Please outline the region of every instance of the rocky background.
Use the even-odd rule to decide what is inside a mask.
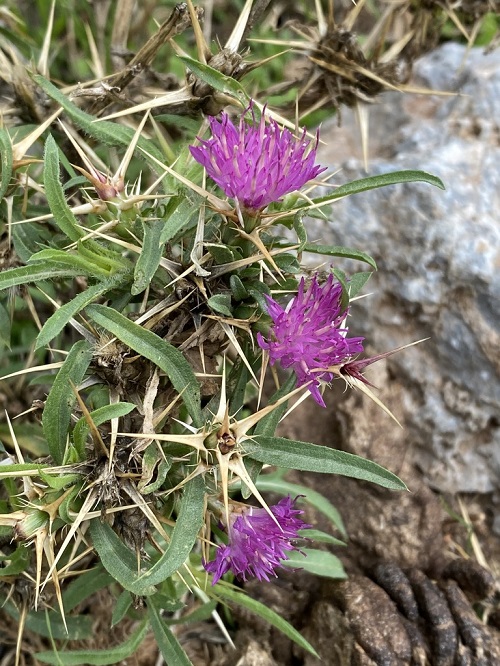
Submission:
[[[369,108],[369,175],[404,169],[422,169],[442,178],[446,191],[414,183],[368,192],[342,200],[333,207],[329,222],[313,221],[310,238],[361,248],[375,257],[379,268],[366,287],[372,296],[360,301],[353,311],[352,328],[365,336],[376,354],[428,336],[427,342],[392,357],[389,362],[390,375],[401,382],[400,404],[391,406],[405,425],[399,439],[432,488],[451,493],[492,493],[496,502],[500,500],[500,251],[500,54],[448,43],[416,63],[412,85],[443,92],[435,95],[384,94],[382,102]],[[323,127],[327,141],[319,160],[341,170],[335,181],[339,183],[364,176],[354,117],[345,112],[343,127]],[[392,427],[380,412],[380,428]],[[494,529],[500,534],[500,515]]]

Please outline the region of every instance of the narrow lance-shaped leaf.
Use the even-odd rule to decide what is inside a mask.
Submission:
[[[60,181],[59,166],[59,157],[58,148],[53,137],[49,135],[45,143],[44,168],[44,184],[45,192],[49,206],[55,221],[63,233],[72,241],[76,241],[83,237],[85,233],[78,223],[68,204]]]
[[[438,177],[423,171],[417,170],[404,170],[381,174],[353,181],[340,186],[333,192],[325,196],[313,199],[314,204],[327,204],[343,197],[390,185],[414,182],[423,182],[437,187],[444,190],[444,185]],[[302,208],[307,208],[312,205],[308,202],[296,206]]]
[[[35,656],[39,661],[57,666],[104,666],[122,663],[136,652],[146,635],[148,630],[148,624],[144,620],[125,642],[112,648],[101,650],[85,650],[63,651],[58,652],[50,651],[36,653]]]
[[[283,470],[277,472],[262,475],[257,479],[256,484],[259,490],[278,493],[282,495],[287,495],[296,496],[303,495],[308,504],[314,507],[325,515],[334,524],[344,537],[347,537],[347,533],[343,523],[342,518],[339,512],[323,494],[310,488],[289,482],[282,478]]]
[[[108,307],[100,305],[92,305],[87,308],[88,313],[96,323],[109,331],[132,349],[154,363],[166,373],[175,389],[179,392],[196,427],[201,425],[200,390],[198,382],[191,367],[181,352],[169,343],[150,331],[133,322],[120,313]]]
[[[137,406],[133,403],[125,402],[119,402],[113,404],[105,405],[91,412],[90,417],[95,425],[98,426],[105,422],[113,419],[122,417],[130,413]],[[81,458],[85,459],[85,444],[87,436],[90,430],[90,427],[85,418],[81,417],[76,424],[73,431],[73,443]]]
[[[0,273],[0,290],[8,289],[19,285],[34,282],[39,282],[56,278],[73,277],[82,275],[82,271],[74,268],[66,267],[53,267],[46,263],[42,264],[36,264],[10,269]]]
[[[46,265],[51,263],[56,269],[68,267],[73,270],[79,275],[84,275],[93,276],[100,275],[106,277],[109,275],[109,271],[91,260],[90,258],[56,249],[45,249],[31,256],[29,260],[31,266],[41,262]]]
[[[397,476],[376,463],[353,454],[306,442],[285,439],[280,437],[254,436],[254,439],[244,441],[244,450],[253,458],[265,464],[303,471],[337,474],[372,482],[386,488],[397,490],[406,490],[406,486]]]
[[[302,635],[284,619],[270,608],[246,594],[231,588],[222,583],[218,583],[213,589],[217,596],[227,601],[235,603],[246,608],[260,617],[276,628],[302,648],[317,658],[319,656],[314,649]]]
[[[12,175],[13,167],[13,152],[10,137],[6,129],[2,127],[0,130],[0,153],[1,167],[0,190],[0,201],[5,195]]]
[[[44,324],[37,337],[35,349],[39,349],[50,343],[53,338],[57,336],[74,316],[84,308],[112,288],[115,283],[111,286],[110,281],[105,281],[91,286],[54,312]]]
[[[204,521],[205,486],[201,476],[196,476],[186,484],[180,509],[168,548],[156,563],[140,577],[138,583],[144,583],[145,585],[158,584],[167,579],[180,568],[189,556]]]
[[[165,664],[171,664],[177,666],[192,666],[192,663],[179,643],[169,627],[165,623],[161,616],[161,610],[156,606],[154,596],[148,602],[148,615],[153,632]]]
[[[42,424],[44,433],[51,456],[57,464],[62,464],[65,451],[72,410],[76,397],[71,388],[71,382],[76,386],[81,383],[92,357],[92,346],[86,341],[79,341],[71,349],[56,377],[47,399],[43,413]]]
[[[160,263],[163,253],[163,249],[164,245],[160,239],[163,232],[164,220],[153,220],[152,222],[144,221],[143,223],[144,233],[142,250],[134,270],[134,281],[131,290],[132,295],[136,295],[143,292],[150,283]]]
[[[54,638],[62,640],[82,640],[90,637],[92,633],[92,618],[85,616],[78,616],[74,617],[66,616],[65,621],[58,611],[31,611],[26,615],[25,628],[41,636]],[[12,618],[18,621],[20,617],[19,610],[11,601],[4,603],[2,599],[2,610],[6,611]]]
[[[343,565],[339,558],[327,551],[322,551],[315,549],[301,548],[300,551],[290,552],[288,560],[283,561],[283,565],[292,568],[299,568],[318,576],[336,579],[343,579],[347,578]],[[308,536],[305,531],[304,536]]]

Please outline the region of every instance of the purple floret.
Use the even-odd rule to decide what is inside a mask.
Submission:
[[[324,408],[325,404],[319,390],[320,381],[329,382],[333,377],[332,373],[327,371],[328,367],[344,364],[363,351],[363,337],[347,338],[348,328],[344,325],[349,311],[341,308],[342,287],[330,274],[327,281],[320,287],[315,276],[306,292],[304,278],[300,281],[297,295],[284,310],[275,300],[266,295],[268,311],[273,322],[267,341],[259,332],[257,336],[258,344],[263,349],[268,351],[271,365],[279,361],[283,369],[291,368],[295,371],[298,387],[312,380],[309,390],[316,402]]]
[[[293,508],[295,501],[288,496],[269,508],[278,521],[276,523],[264,508],[246,507],[239,515],[232,514],[228,528],[228,544],[217,548],[215,560],[203,564],[205,569],[213,575],[213,585],[226,573],[231,570],[238,578],[245,580],[250,577],[268,581],[270,576],[276,576],[275,569],[281,565],[282,561],[288,559],[287,551],[298,550],[291,542],[298,537],[299,530],[310,527],[297,517],[304,512]]]
[[[300,138],[295,137],[289,130],[281,128],[275,120],[266,121],[263,113],[259,124],[249,124],[241,117],[238,128],[234,125],[227,114],[223,112],[220,121],[213,117],[208,118],[213,138],[200,140],[201,146],[190,146],[191,153],[228,197],[237,200],[241,208],[249,212],[255,212],[263,209],[269,204],[280,200],[284,195],[300,189],[303,185],[323,172],[326,168],[315,164],[317,140],[313,142],[306,138],[305,128]]]

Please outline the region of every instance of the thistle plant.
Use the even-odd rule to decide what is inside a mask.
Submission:
[[[402,491],[406,485],[392,473],[372,462],[330,447],[277,437],[278,422],[305,398],[324,406],[323,393],[338,379],[373,396],[361,370],[376,359],[363,357],[363,340],[357,336],[354,299],[370,275],[365,269],[346,275],[339,266],[346,257],[361,268],[375,269],[373,258],[356,249],[316,245],[307,239],[307,215],[327,215],[334,200],[373,188],[414,180],[441,186],[438,179],[419,171],[399,172],[346,183],[324,196],[315,196],[314,187],[328,183],[328,168],[317,163],[318,132],[296,127],[273,111],[261,94],[252,100],[240,82],[246,68],[238,53],[251,1],[222,52],[207,57],[196,10],[187,3],[198,45],[198,59],[180,54],[188,69],[185,84],[161,99],[175,113],[181,100],[196,112],[174,144],[153,114],[157,99],[102,118],[81,107],[82,89],[68,95],[40,73],[32,73],[31,85],[50,113],[44,122],[18,136],[14,125],[2,127],[1,222],[9,248],[0,278],[2,341],[7,352],[2,362],[5,392],[34,402],[8,412],[2,428],[0,518],[0,595],[5,615],[20,619],[19,632],[30,626],[52,639],[35,657],[44,663],[117,663],[135,652],[150,629],[167,664],[190,664],[170,624],[171,612],[188,621],[191,613],[214,617],[230,642],[216,604],[241,605],[264,617],[311,654],[315,650],[289,623],[245,594],[240,582],[253,578],[268,581],[286,567],[344,577],[339,559],[317,545],[333,538],[307,525],[303,512],[308,503],[326,514],[341,537],[346,533],[334,507],[268,468],[292,469],[350,476]],[[113,622],[129,628],[129,639],[103,651],[73,648],[72,641],[88,639],[92,633],[90,617],[76,613],[77,605],[104,587],[117,597]],[[300,262],[305,254],[317,256],[321,270],[306,269]],[[100,93],[93,100],[100,111],[112,102]],[[277,386],[269,392],[263,381],[271,373]],[[279,498],[273,502],[261,493],[270,488]]]

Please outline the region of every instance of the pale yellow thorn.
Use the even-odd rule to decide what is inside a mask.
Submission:
[[[21,655],[22,649],[22,639],[27,615],[28,613],[27,604],[24,600],[19,616],[18,629],[16,644],[15,666],[19,666],[20,662]]]
[[[469,538],[475,558],[480,565],[488,571],[492,571],[487,561],[476,534],[475,533],[472,528],[472,522],[468,511],[461,497],[458,495],[458,503],[463,517],[467,527],[470,529]]]
[[[258,499],[262,506],[279,528],[282,529],[276,517],[272,512],[257,488],[254,483],[247,470],[241,457],[233,455],[228,462],[229,469],[243,481],[251,491],[254,496]]]
[[[202,432],[195,434],[187,435],[181,434],[177,435],[173,435],[161,433],[128,433],[118,432],[119,436],[133,437],[135,439],[146,439],[162,441],[180,444],[184,444],[198,451],[202,451],[206,450],[203,443],[207,433]]]
[[[167,165],[161,162],[141,148],[141,151],[158,165],[175,178],[184,184],[204,198],[206,198],[212,206],[223,212],[230,212],[232,210],[227,202],[214,195],[214,194],[205,190],[183,176]]]
[[[360,390],[364,393],[380,407],[381,407],[386,414],[388,414],[403,430],[403,426],[388,408],[373,392],[365,383],[352,376],[347,377],[343,376],[347,384],[354,388],[356,388]]]
[[[113,463],[114,457],[114,453],[117,439],[119,418],[115,417],[110,420],[111,426],[109,449],[109,453],[108,468],[110,472]],[[110,404],[116,404],[120,402],[120,396],[116,388],[117,387],[110,387]]]
[[[66,537],[60,547],[57,555],[51,564],[48,572],[41,589],[43,589],[51,577],[56,567],[58,562],[83,521],[86,519],[89,512],[96,499],[97,492],[93,489],[87,496],[73,523],[70,528]]]
[[[128,147],[122,160],[112,180],[117,180],[122,179],[123,181],[127,170],[140,137],[145,124],[150,114],[150,109],[144,116],[136,130],[131,142]]]
[[[251,10],[253,4],[253,0],[247,0],[242,10],[240,11],[238,19],[224,47],[234,53],[236,53],[240,47],[241,41],[243,37]]]
[[[365,0],[358,0],[352,4],[354,4],[354,6],[349,12],[342,22],[342,26],[348,30],[352,30],[355,22],[359,14],[365,3]]]
[[[47,27],[45,34],[42,48],[37,65],[37,70],[46,78],[50,77],[48,65],[52,34],[54,18],[54,13],[56,0],[52,0]]]
[[[92,69],[93,73],[97,80],[101,80],[105,78],[105,73],[104,68],[99,55],[97,46],[92,32],[89,24],[85,22],[84,25],[89,46],[92,60]]]
[[[55,564],[54,552],[52,539],[49,537],[44,539],[43,545],[46,559],[52,570],[51,576],[55,591],[61,616],[67,633],[68,632],[66,621],[64,608],[58,573]]]
[[[359,100],[357,99],[355,109],[356,116],[360,130],[360,135],[362,147],[363,163],[365,172],[368,173],[368,154],[369,132],[369,114],[368,107]]]
[[[179,90],[170,92],[166,94],[148,101],[101,118],[97,118],[92,122],[98,122],[134,114],[142,111],[146,111],[161,106],[165,106],[178,103],[187,102],[191,100],[192,96],[187,87],[185,87]]]
[[[125,493],[134,501],[137,508],[139,508],[150,522],[167,542],[171,539],[164,529],[157,517],[146,502],[141,494],[140,494],[132,483],[126,483],[122,486]]]
[[[222,487],[223,501],[226,518],[226,525],[229,526],[229,496],[228,487],[229,465],[229,458],[232,453],[223,455],[218,447],[215,452],[219,464],[220,480]]]
[[[44,121],[43,123],[38,126],[31,132],[21,140],[12,146],[13,156],[14,162],[22,160],[31,146],[45,131],[60,114],[63,109],[61,107]]]
[[[240,443],[241,438],[245,436],[249,429],[258,423],[262,418],[295,395],[307,389],[308,384],[304,384],[294,389],[284,396],[275,402],[239,421],[237,421],[231,425],[231,431],[235,434],[236,440]]]
[[[256,384],[258,384],[258,381],[251,366],[242,349],[234,333],[229,325],[222,321],[219,321],[219,324],[235,348],[238,354],[242,360],[249,371]]]
[[[321,0],[315,0],[315,10],[318,26],[318,32],[320,37],[324,37],[327,33],[328,28],[328,24],[323,11]]]
[[[205,40],[201,26],[194,6],[193,5],[192,0],[187,0],[188,9],[190,15],[192,28],[194,33],[198,58],[201,63],[207,64],[207,59],[212,56],[210,49]]]

